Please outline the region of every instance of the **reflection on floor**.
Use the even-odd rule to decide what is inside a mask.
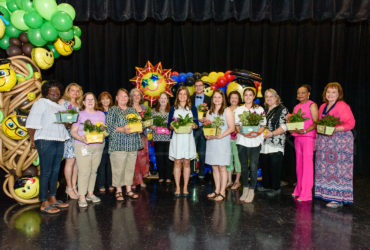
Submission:
[[[91,205],[86,209],[80,209],[76,201],[69,201],[70,207],[58,215],[50,215],[40,214],[38,205],[20,206],[2,194],[0,198],[0,208],[3,218],[0,224],[1,249],[257,249],[364,249],[370,247],[370,215],[369,196],[364,190],[370,191],[367,179],[357,183],[355,197],[357,203],[335,210],[326,208],[325,203],[317,200],[312,202],[298,203],[291,198],[292,186],[284,187],[281,196],[271,199],[258,192],[253,204],[239,203],[239,192],[228,191],[225,202],[214,202],[205,198],[206,194],[212,190],[212,184],[198,185],[194,182],[191,186],[192,197],[173,199],[173,186],[150,181],[147,188],[139,191],[140,199],[136,201],[131,200],[116,202],[111,193],[100,195],[103,201],[99,204]],[[361,199],[367,200],[361,203]]]

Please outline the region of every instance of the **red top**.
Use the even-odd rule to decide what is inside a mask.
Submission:
[[[301,113],[304,114],[302,117],[309,118],[308,120],[304,121],[304,129],[306,129],[314,124],[314,122],[311,115],[310,106],[315,103],[309,99],[306,103],[302,104],[300,103],[295,106],[293,112],[296,114],[301,107]],[[316,129],[315,129],[311,131],[310,131],[305,134],[303,134],[293,133],[292,136],[299,137],[316,137]]]
[[[344,131],[348,131],[354,128],[355,126],[355,119],[349,105],[343,101],[338,101],[333,108],[329,111],[328,115],[334,116],[338,118],[339,118],[342,123],[343,124],[337,125],[336,126],[336,127],[340,127],[340,126],[344,127]],[[319,119],[323,118],[322,114],[327,103],[325,103],[320,106],[319,111]]]

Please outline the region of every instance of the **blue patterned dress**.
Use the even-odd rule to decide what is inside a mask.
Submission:
[[[66,141],[65,140],[64,149],[64,153],[63,157],[66,159],[75,158],[74,145],[74,139],[71,135],[70,133],[70,129],[67,130],[70,137],[70,139]],[[63,105],[65,109],[68,109],[68,106],[72,105],[74,110],[79,111],[79,107],[77,107],[73,106],[70,102],[64,99],[64,103]]]

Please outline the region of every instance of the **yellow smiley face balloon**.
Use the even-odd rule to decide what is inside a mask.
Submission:
[[[37,197],[39,193],[39,181],[38,177],[22,177],[24,178],[19,178],[15,183],[14,187],[14,191],[17,196],[24,199],[31,199]]]
[[[54,56],[52,52],[47,50],[43,48],[33,48],[31,54],[32,59],[36,64],[38,67],[45,70],[51,68],[54,62]]]
[[[11,90],[15,85],[17,81],[17,78],[15,73],[13,69],[10,68],[10,61],[6,59],[2,59],[1,61],[0,59],[0,92],[7,92]]]
[[[2,128],[5,135],[10,138],[16,140],[20,140],[25,138],[28,136],[28,132],[25,126],[27,117],[25,114],[19,114],[15,113],[6,117],[2,123]]]
[[[65,41],[59,38],[55,41],[54,46],[55,48],[59,54],[63,56],[67,56],[71,54],[73,52],[73,48],[74,42],[73,40]]]

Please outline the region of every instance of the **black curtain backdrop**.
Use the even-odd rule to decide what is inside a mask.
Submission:
[[[248,19],[252,21],[256,21],[269,20],[275,22],[287,21],[290,20],[301,21],[309,19],[317,21],[328,20],[346,20],[355,22],[368,20],[370,13],[370,0],[78,0],[58,0],[59,3],[64,2],[72,4],[77,10],[76,21],[87,21],[93,19],[98,21],[102,21],[110,18],[116,21],[126,21],[132,19],[139,21],[143,21],[149,18],[161,21],[167,19],[171,19],[175,21],[202,21],[209,20],[224,21],[233,18],[239,21]]]
[[[119,87],[130,88],[134,86],[127,81],[135,75],[135,66],[143,67],[148,59],[154,64],[161,61],[164,68],[170,68],[179,72],[197,72],[224,71],[235,68],[241,68],[260,73],[263,77],[263,89],[274,88],[280,93],[283,101],[290,111],[296,103],[296,88],[303,83],[312,84],[312,99],[320,105],[323,88],[329,81],[339,81],[343,86],[346,100],[352,108],[356,119],[356,141],[355,174],[370,174],[370,154],[366,152],[370,148],[369,137],[370,119],[367,112],[370,105],[369,91],[370,69],[370,27],[368,22],[351,23],[344,21],[331,22],[333,21],[317,22],[313,21],[272,23],[268,21],[256,22],[230,20],[223,22],[208,21],[202,22],[176,22],[169,20],[161,22],[150,19],[144,22],[131,21],[123,22],[106,21],[102,22],[93,21],[78,23],[83,32],[82,39],[83,44],[81,50],[68,57],[61,57],[57,59],[54,66],[43,74],[47,79],[55,78],[66,84],[75,81],[82,85],[85,91],[92,91],[96,93],[106,90],[114,94]],[[291,143],[286,157],[290,163],[294,162]]]

